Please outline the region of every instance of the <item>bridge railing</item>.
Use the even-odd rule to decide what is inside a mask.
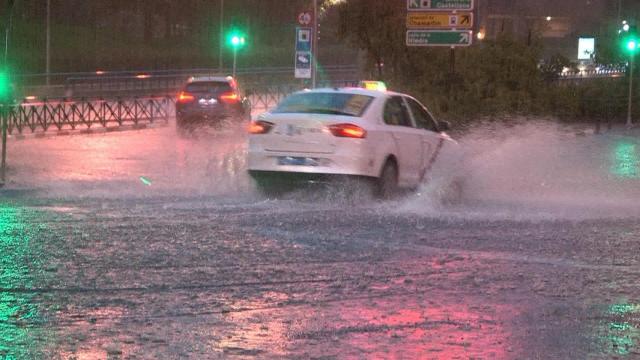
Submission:
[[[90,129],[98,127],[106,128],[132,125],[151,124],[157,122],[167,123],[172,115],[172,103],[169,98],[146,97],[142,98],[91,99],[57,100],[27,101],[7,107],[7,111],[1,112],[7,118],[9,134],[22,134],[26,132],[34,133],[38,132],[74,130],[81,129]]]
[[[112,128],[130,125],[150,124],[158,122],[168,123],[175,115],[175,93],[169,95],[157,97],[137,97],[95,98],[31,99],[25,99],[21,102],[8,107],[7,111],[3,112],[8,120],[8,134],[17,134],[97,128]],[[251,84],[243,89],[254,111],[268,111],[274,107],[284,98],[290,94],[305,89],[305,84],[301,83],[272,85]],[[342,81],[319,82],[317,87],[348,87],[357,85],[358,80],[340,80]]]

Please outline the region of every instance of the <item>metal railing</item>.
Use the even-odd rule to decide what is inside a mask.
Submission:
[[[259,110],[266,111],[274,107],[283,99],[291,93],[302,90],[306,88],[303,84],[299,83],[297,84],[265,85],[253,85],[248,87],[245,92],[252,106],[252,110]],[[320,88],[345,87],[354,87],[358,85],[358,80],[340,80],[338,81],[332,81],[318,82],[317,87]]]
[[[561,80],[580,80],[584,79],[605,78],[615,78],[624,77],[627,71],[623,68],[612,68],[610,69],[588,70],[564,71],[559,74],[558,79]]]
[[[45,74],[26,74],[16,76],[16,80],[19,85],[18,91],[20,96],[59,97],[83,97],[146,96],[164,96],[175,92],[182,87],[190,76],[222,76],[230,74],[230,70],[226,69],[221,70],[215,69],[200,68],[194,69],[139,71],[100,71],[88,73],[63,73],[50,75],[51,85],[44,86]],[[294,70],[290,67],[270,67],[268,68],[252,68],[238,69],[237,76],[240,84],[247,86],[251,84],[286,84],[292,81]],[[356,66],[334,65],[322,67],[322,77],[329,80],[357,78],[358,69]]]
[[[156,122],[168,122],[175,114],[175,94],[158,97],[127,97],[91,99],[84,98],[68,99],[38,99],[24,100],[20,103],[9,106],[3,113],[7,120],[7,130],[9,134],[17,134],[84,129],[89,129],[97,127],[112,128],[128,125],[150,124]],[[294,92],[305,89],[305,85],[301,82],[294,84],[266,85],[251,85],[245,89],[245,93],[251,104],[254,111],[267,111],[274,107],[285,97]],[[345,87],[358,85],[356,80],[343,80],[330,82],[318,83],[319,87]]]
[[[129,125],[151,124],[157,122],[168,122],[171,115],[172,103],[169,98],[147,97],[145,98],[90,99],[60,100],[46,100],[35,102],[25,102],[7,107],[7,111],[0,112],[7,118],[7,130],[9,134],[29,132],[34,133],[55,130],[59,131],[83,129],[90,129],[96,127],[108,128]]]

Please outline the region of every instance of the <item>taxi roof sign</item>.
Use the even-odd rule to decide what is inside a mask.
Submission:
[[[387,87],[385,83],[381,81],[360,81],[359,86],[360,87],[369,90],[382,91],[386,91]]]

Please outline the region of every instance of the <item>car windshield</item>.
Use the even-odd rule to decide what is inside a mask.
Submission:
[[[310,93],[300,93],[292,95],[283,100],[272,113],[302,113],[325,114],[341,115],[359,117],[363,114],[374,97],[359,94],[341,93],[325,93],[314,92]]]
[[[198,81],[200,82],[195,82],[187,84],[186,91],[191,92],[214,92],[216,93],[232,91],[231,85],[227,82],[221,81]]]

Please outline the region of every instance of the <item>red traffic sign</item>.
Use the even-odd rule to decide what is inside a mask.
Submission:
[[[303,12],[298,15],[298,22],[300,25],[307,26],[311,24],[313,20],[311,12]]]

